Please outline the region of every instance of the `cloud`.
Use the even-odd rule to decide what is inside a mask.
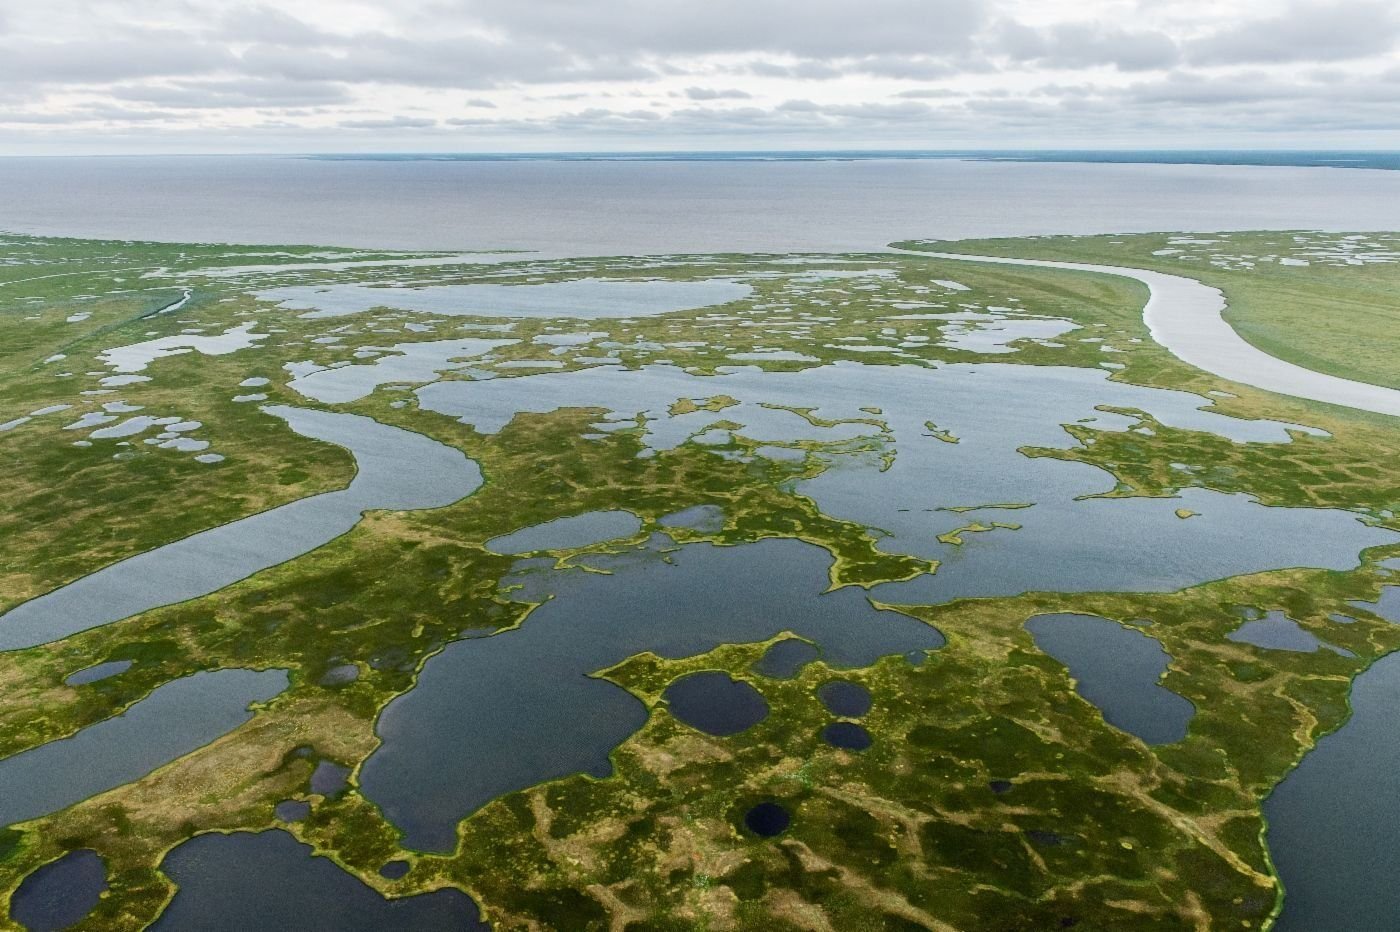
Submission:
[[[220,148],[228,138],[249,146],[335,149],[339,144],[511,146],[516,138],[536,147],[699,145],[857,147],[863,144],[961,147],[970,140],[1022,147],[1037,139],[1061,146],[1110,139],[1151,146],[1255,135],[1280,139],[1311,133],[1330,145],[1339,133],[1373,133],[1366,146],[1393,145],[1400,11],[1391,0],[1362,0],[1345,6],[1321,0],[1286,0],[1272,9],[1252,0],[812,0],[588,0],[301,0],[295,5],[241,5],[219,0],[46,0],[5,4],[0,19],[0,116],[7,140],[83,138],[99,149],[104,139],[178,140],[185,151]]]
[[[1075,69],[1110,66],[1126,72],[1167,68],[1176,64],[1181,56],[1177,43],[1165,33],[1149,30],[1132,31],[1093,22],[1067,22],[1040,29],[1031,28],[1012,21],[1000,23],[994,48],[1014,61],[1054,69]]]
[[[290,82],[271,79],[232,79],[193,82],[189,81],[154,84],[147,83],[112,87],[109,93],[114,98],[180,109],[259,108],[321,106],[351,102],[353,98],[343,85],[325,82]]]
[[[700,101],[727,99],[751,99],[752,95],[742,90],[736,89],[717,89],[691,86],[684,90],[684,95],[691,100]]]
[[[396,116],[388,119],[375,119],[343,120],[339,122],[339,126],[347,129],[364,130],[388,130],[421,129],[433,128],[438,125],[438,120],[430,118],[418,118],[402,116]]]
[[[1191,62],[1205,65],[1342,61],[1383,55],[1394,50],[1400,34],[1400,17],[1393,2],[1358,2],[1342,3],[1306,1],[1290,3],[1284,10],[1267,17],[1238,22],[1188,44],[1187,51]]]

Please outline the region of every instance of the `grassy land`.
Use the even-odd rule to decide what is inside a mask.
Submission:
[[[1053,237],[1007,240],[972,240],[938,244],[945,251],[1115,264],[1189,276],[1224,290],[1230,301],[1225,317],[1242,337],[1266,352],[1310,369],[1393,388],[1400,388],[1400,238],[1393,234],[1369,234],[1350,237],[1313,233],[1250,233],[1194,235],[1160,234],[1125,236]]]
[[[288,829],[381,890],[399,896],[452,884],[473,893],[499,928],[1050,928],[1262,928],[1279,892],[1260,837],[1259,801],[1316,739],[1344,722],[1351,679],[1400,643],[1400,629],[1365,615],[1345,626],[1328,616],[1378,592],[1377,552],[1357,571],[1280,570],[1156,595],[1037,594],[910,609],[950,639],[917,667],[898,657],[843,675],[871,689],[873,749],[859,756],[825,747],[816,735],[829,718],[813,691],[832,672],[816,663],[788,682],[749,673],[765,645],[732,645],[674,662],[641,653],[603,674],[654,709],[646,726],[615,752],[613,778],[569,778],[500,798],[461,824],[461,847],[447,858],[401,851],[397,832],[354,787],[333,800],[309,793],[308,776],[318,759],[356,766],[376,748],[375,717],[448,641],[519,624],[529,610],[498,592],[513,561],[483,549],[488,538],[566,514],[627,507],[644,521],[637,537],[591,549],[627,550],[657,528],[657,517],[697,503],[723,507],[724,528],[675,536],[730,545],[776,536],[809,540],[833,554],[830,584],[867,586],[932,570],[929,564],[880,552],[874,532],[824,515],[793,487],[826,467],[818,455],[781,463],[754,457],[741,428],[719,448],[690,443],[643,458],[640,426],[585,440],[602,411],[577,409],[519,416],[494,435],[416,409],[406,389],[385,388],[340,409],[369,415],[461,448],[480,463],[487,482],[474,496],[435,512],[375,513],[339,540],[205,598],[153,611],[36,649],[0,654],[0,755],[16,753],[108,717],[176,677],[215,667],[289,668],[293,685],[240,729],[138,781],[0,834],[0,893],[67,848],[94,847],[108,862],[111,888],[88,927],[141,929],[174,892],[158,865],[167,850],[199,832],[268,828],[279,800],[310,799],[312,816]],[[7,238],[0,252],[24,263],[0,268],[0,423],[59,402],[75,406],[0,433],[0,532],[8,543],[0,610],[135,552],[349,481],[353,466],[343,450],[303,439],[234,396],[246,376],[268,377],[271,402],[309,404],[284,386],[283,363],[352,361],[357,347],[498,333],[461,328],[500,323],[391,311],[312,321],[271,307],[242,282],[197,274],[202,267],[307,260],[310,249],[269,251]],[[717,256],[369,271],[354,277],[415,283],[554,280],[585,276],[696,278],[745,276],[755,294],[731,305],[625,321],[520,321],[495,361],[549,358],[576,370],[603,342],[553,355],[533,338],[571,330],[602,330],[619,365],[634,368],[667,360],[700,375],[734,363],[731,353],[784,349],[817,361],[763,363],[782,371],[842,360],[915,365],[981,361],[1094,367],[1113,362],[1113,379],[1216,395],[1219,411],[1322,427],[1287,444],[1243,444],[1142,419],[1150,433],[1067,429],[1071,445],[1022,452],[1090,463],[1117,476],[1120,494],[1167,495],[1187,485],[1250,493],[1269,505],[1343,507],[1400,529],[1400,433],[1391,421],[1234,386],[1181,364],[1146,337],[1139,285],[1116,278],[886,256],[808,257],[798,266],[773,257]],[[1333,285],[1355,322],[1380,311],[1396,265],[1220,267],[1159,252],[1167,236],[959,243],[958,248],[1183,270],[1223,288],[1243,320],[1344,367],[1340,346],[1306,332]],[[1153,749],[1107,724],[1021,626],[1030,615],[1077,610],[1144,627],[1174,658],[1163,684],[1194,702],[1198,712],[1183,743]],[[729,739],[710,738],[675,721],[658,698],[668,682],[699,669],[724,669],[757,685],[774,711],[763,724]],[[225,462],[199,465],[188,454],[86,437],[61,426],[115,399],[195,420]],[[250,320],[267,338],[230,356],[181,355],[153,362],[144,381],[101,396],[101,350],[198,327],[211,334]],[[959,322],[908,315],[967,311],[1072,320],[1070,333],[990,357],[943,343]],[[1243,606],[1280,610],[1357,657],[1263,651],[1225,639]],[[762,841],[740,827],[747,806],[779,798],[796,816],[789,834]],[[860,418],[875,438],[843,446],[795,443],[803,453],[884,455],[879,408]],[[69,673],[109,658],[138,660],[130,672],[79,690],[62,685]],[[668,416],[731,407],[718,393],[674,401]],[[349,281],[352,273],[299,271],[268,277],[275,284]],[[1400,357],[1377,352],[1338,374],[1371,379]],[[1251,233],[1227,238],[1233,257],[1289,238]],[[794,269],[877,269],[865,278],[801,277]],[[177,314],[143,318],[185,288],[195,299]],[[323,684],[325,671],[351,661],[361,673],[352,683]],[[378,866],[402,856],[414,863],[402,881],[382,879]],[[1304,295],[1285,309],[1269,302],[1283,293]]]

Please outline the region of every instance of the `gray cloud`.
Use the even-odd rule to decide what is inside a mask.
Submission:
[[[1186,48],[1191,61],[1205,65],[1349,60],[1384,54],[1393,50],[1400,35],[1400,16],[1390,0],[1341,3],[1313,0],[1298,0],[1274,15],[1237,24],[1190,43]]]
[[[995,49],[1016,61],[1048,68],[1069,69],[1111,66],[1124,71],[1134,71],[1169,68],[1179,61],[1180,51],[1176,42],[1164,33],[1153,31],[1131,31],[1089,22],[1060,23],[1045,29],[1034,29],[1012,21],[1000,23]]]
[[[728,99],[751,99],[752,95],[742,90],[736,89],[718,89],[692,86],[685,89],[684,94],[689,100],[702,101]]]

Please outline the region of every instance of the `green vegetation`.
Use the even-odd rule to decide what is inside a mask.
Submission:
[[[857,440],[786,443],[792,459],[764,458],[723,392],[672,399],[652,418],[718,413],[726,442],[648,450],[643,416],[599,431],[597,408],[519,415],[493,435],[418,409],[406,383],[333,409],[365,414],[463,449],[487,479],[478,493],[438,511],[374,513],[333,543],[204,598],[159,609],[38,648],[0,654],[0,757],[36,746],[118,713],[161,684],[204,668],[289,668],[293,685],[238,730],[140,780],[8,831],[0,840],[0,903],[34,869],[70,848],[93,847],[108,863],[110,888],[86,926],[137,930],[155,918],[174,891],[158,866],[169,849],[199,832],[268,828],[279,800],[311,800],[311,817],[286,828],[381,891],[398,896],[453,885],[473,893],[497,928],[936,929],[1265,928],[1279,892],[1261,837],[1260,801],[1319,737],[1344,723],[1351,679],[1400,643],[1400,629],[1346,604],[1375,597],[1396,547],[1370,553],[1355,572],[1285,569],[1159,594],[1032,594],[905,609],[949,638],[918,665],[896,656],[855,672],[811,664],[789,681],[750,672],[767,644],[734,644],[678,661],[642,653],[598,674],[632,692],[653,711],[645,727],[615,751],[611,778],[570,777],[499,798],[461,824],[459,850],[443,858],[401,851],[396,829],[352,786],[334,799],[310,793],[308,777],[319,759],[355,767],[376,748],[375,718],[449,641],[522,624],[531,609],[500,590],[515,560],[484,550],[484,540],[561,516],[625,507],[644,522],[634,538],[551,555],[565,566],[586,553],[629,550],[660,529],[658,518],[696,504],[722,508],[722,528],[667,530],[678,543],[800,538],[831,552],[830,585],[868,587],[937,570],[934,563],[882,551],[879,532],[822,513],[797,484],[851,458],[886,466],[895,454],[881,407],[863,407]],[[499,362],[547,359],[580,370],[604,354],[627,369],[666,363],[699,375],[754,361],[731,356],[777,350],[817,361],[763,360],[763,369],[787,371],[842,361],[917,366],[984,362],[1112,368],[1111,379],[1207,394],[1221,413],[1308,425],[1287,444],[1242,444],[1131,413],[1141,430],[1106,431],[1069,423],[1064,447],[1026,447],[1022,454],[1093,464],[1116,477],[1115,495],[1169,496],[1190,487],[1248,493],[1267,505],[1344,508],[1400,530],[1400,432],[1391,420],[1257,392],[1184,366],[1151,341],[1141,321],[1142,288],[1119,278],[882,254],[816,257],[722,256],[286,271],[248,279],[201,273],[219,267],[387,257],[342,251],[112,243],[0,237],[0,273],[0,424],[55,404],[73,405],[0,431],[0,533],[7,543],[0,611],[136,552],[350,481],[354,466],[344,450],[304,439],[238,396],[247,377],[269,378],[268,402],[317,406],[286,387],[285,363],[362,364],[393,344],[487,335],[520,341],[442,377],[469,380]],[[1236,233],[1172,247],[1166,235],[957,243],[956,249],[1182,270],[1226,290],[1237,327],[1263,348],[1321,370],[1400,386],[1390,330],[1397,263],[1347,264],[1341,236]],[[341,318],[302,318],[254,295],[281,284],[536,282],[586,277],[746,280],[754,295],[722,307],[622,320],[496,320],[383,309]],[[1173,657],[1163,683],[1197,707],[1187,739],[1153,748],[1107,724],[1022,627],[1031,615],[1058,611],[1089,612],[1142,628]],[[773,714],[731,738],[711,738],[672,719],[659,696],[679,675],[722,669],[760,689]],[[251,321],[264,340],[229,355],[181,354],[150,363],[146,381],[110,387],[101,351],[197,328],[207,336]],[[63,427],[118,400],[151,415],[194,419],[222,463],[199,463],[188,453]],[[862,682],[874,696],[867,753],[826,747],[816,687],[834,675]],[[1242,606],[1279,610],[1356,657],[1269,651],[1228,640]],[[1055,340],[1017,340],[996,356],[952,348],[945,338],[981,318],[1056,317],[1076,326]],[[742,827],[745,810],[773,798],[795,816],[788,833],[762,840]],[[1018,524],[973,516],[944,543],[992,546]],[[130,672],[81,688],[62,685],[71,672],[111,659],[137,660]],[[580,330],[607,334],[576,346],[534,341]],[[377,868],[402,856],[414,865],[403,880],[384,880]],[[958,445],[929,399],[928,435]],[[322,682],[327,671],[350,662],[360,671],[354,682]],[[1024,509],[1034,502],[969,503],[949,510]],[[1345,337],[1364,324],[1368,349],[1347,355]],[[816,427],[835,425],[811,407],[785,407]],[[1308,254],[1308,267],[1239,258]],[[176,312],[148,317],[187,289],[193,300]],[[495,369],[500,379],[530,378],[529,370]],[[1336,317],[1319,336],[1320,308]]]

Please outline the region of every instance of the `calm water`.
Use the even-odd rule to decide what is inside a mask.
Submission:
[[[757,442],[832,441],[875,435],[863,407],[880,407],[897,455],[888,467],[877,457],[833,456],[828,471],[798,486],[827,514],[882,531],[880,550],[939,559],[938,574],[879,587],[879,597],[891,603],[936,603],[962,597],[1008,595],[1028,591],[1163,591],[1226,576],[1288,566],[1355,567],[1361,548],[1400,541],[1394,532],[1364,525],[1355,515],[1335,510],[1267,508],[1242,495],[1187,488],[1176,498],[1085,498],[1113,490],[1113,477],[1091,465],[1023,455],[1023,446],[1063,447],[1074,442],[1061,425],[1078,422],[1113,431],[1132,428],[1133,419],[1099,410],[1104,405],[1145,410],[1166,424],[1253,442],[1288,442],[1285,424],[1227,418],[1211,411],[1201,396],[1111,382],[1101,370],[1011,365],[873,366],[845,363],[792,372],[768,372],[747,366],[707,378],[660,364],[633,371],[604,367],[509,380],[441,382],[416,390],[422,408],[455,416],[486,434],[500,430],[519,412],[548,412],[573,405],[606,408],[625,418],[646,414],[642,438],[651,449],[670,450],[716,421],[729,420],[745,425],[739,433]],[[667,411],[676,398],[707,397],[721,392],[741,402],[718,412],[702,410],[671,417]],[[961,546],[936,539],[973,521],[1015,523],[1020,529],[966,534]],[[826,428],[765,404],[813,407],[817,416],[839,422]],[[956,445],[926,436],[929,419],[958,438]],[[1188,521],[1176,516],[1178,507],[1199,513]],[[1032,504],[1014,511],[987,506]]]
[[[298,434],[345,447],[355,456],[357,472],[346,489],[314,495],[195,535],[127,559],[25,603],[0,616],[0,651],[36,646],[151,609],[210,594],[259,571],[309,552],[354,528],[365,509],[428,509],[449,504],[475,491],[482,481],[479,468],[460,451],[418,434],[378,423],[367,417],[273,405],[264,410],[281,418]]]
[[[1349,932],[1393,932],[1400,909],[1400,845],[1400,741],[1396,741],[1396,710],[1400,708],[1400,653],[1382,658],[1356,680],[1351,697],[1353,715],[1343,728],[1322,740],[1266,799],[1263,810],[1268,821],[1267,841],[1286,890],[1283,914],[1275,928],[1279,932],[1314,932],[1333,929]]]
[[[301,930],[305,932],[380,932],[399,929],[417,932],[486,930],[471,899],[458,890],[444,890],[390,901],[326,858],[313,856],[312,849],[279,829],[255,834],[245,833],[200,835],[170,851],[161,867],[180,888],[152,929],[173,932],[196,929],[206,932],[247,932],[251,930]]]
[[[746,681],[732,679],[726,672],[704,671],[681,678],[668,686],[662,697],[672,715],[685,724],[712,735],[723,736],[738,734],[759,723],[769,715],[769,707],[761,693]]]
[[[1101,710],[1107,723],[1135,735],[1148,744],[1169,744],[1183,739],[1195,710],[1189,701],[1159,684],[1170,658],[1157,641],[1140,632],[1100,617],[1075,614],[1050,614],[1033,617],[1025,624],[1039,648],[1064,664],[1075,679],[1078,693]]]
[[[10,917],[32,932],[54,932],[71,927],[89,913],[97,904],[101,894],[107,887],[106,867],[101,857],[92,850],[79,848],[41,867],[25,878],[12,897],[9,906]]]
[[[590,512],[557,519],[507,534],[487,541],[486,548],[502,554],[522,554],[537,551],[571,549],[620,538],[631,537],[641,529],[641,521],[633,513],[620,510]]]
[[[0,760],[0,827],[48,814],[104,791],[135,780],[225,734],[252,717],[248,704],[269,699],[284,691],[289,680],[284,670],[259,671],[228,669],[197,673],[161,686],[121,714],[84,728],[71,737],[60,739]]]
[[[532,249],[551,255],[657,254],[680,251],[873,249],[897,239],[1171,230],[1400,228],[1400,174],[1380,171],[1334,171],[1290,167],[883,160],[782,162],[762,161],[324,161],[284,158],[172,158],[0,159],[0,227],[17,232],[185,242],[291,243],[413,249]]]
[[[457,821],[499,795],[572,773],[610,774],[609,753],[646,722],[646,709],[631,693],[591,675],[646,649],[665,657],[692,656],[724,643],[763,641],[786,630],[818,643],[827,662],[838,667],[866,666],[881,657],[942,646],[943,638],[935,629],[900,613],[875,610],[862,592],[847,588],[824,594],[831,555],[812,545],[785,538],[726,548],[697,543],[664,555],[670,541],[659,534],[650,546],[624,555],[587,560],[589,566],[611,572],[535,571],[517,577],[526,587],[518,596],[534,601],[553,596],[516,629],[454,643],[427,663],[415,687],[386,707],[376,728],[383,742],[360,771],[360,788],[403,831],[407,845],[428,850],[451,849]]]

